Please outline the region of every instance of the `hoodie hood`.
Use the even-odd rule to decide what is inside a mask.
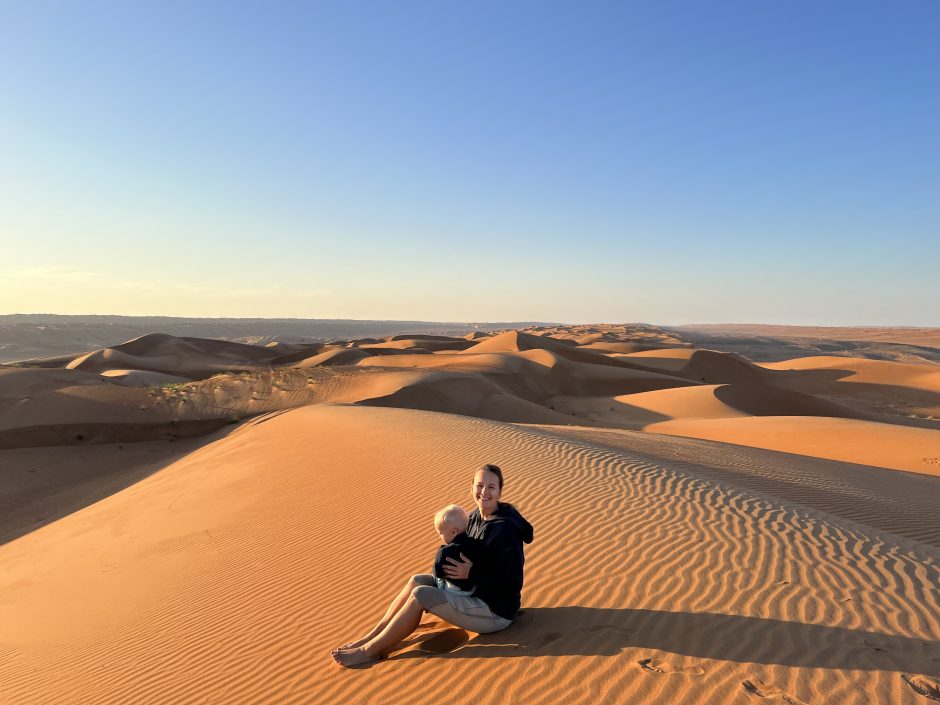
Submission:
[[[533,543],[534,531],[532,526],[511,503],[499,502],[497,509],[488,521],[497,521],[510,524],[514,526],[518,532],[524,543]]]

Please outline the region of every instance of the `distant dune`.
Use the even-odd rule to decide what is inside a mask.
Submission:
[[[671,333],[695,346],[742,354],[756,361],[780,361],[805,356],[832,355],[904,362],[940,362],[940,328],[851,328],[761,325],[751,324],[705,324],[667,328]]]
[[[701,347],[680,331],[641,323],[441,332],[404,330],[319,340],[278,337],[249,342],[158,331],[0,368],[0,701],[14,703],[413,703],[449,700],[458,703],[887,703],[926,705],[938,684],[940,650],[940,368],[926,352],[915,361],[875,359],[834,339],[835,351],[770,361],[792,343],[746,338],[765,355]],[[471,472],[487,461],[506,470],[506,499],[520,506],[535,526],[536,540],[527,551],[523,613],[505,632],[479,636],[429,618],[386,659],[360,671],[338,668],[327,652],[374,623],[407,576],[427,570],[437,544],[430,517],[445,503],[467,503]]]
[[[915,345],[940,348],[940,328],[926,327],[845,327],[750,324],[700,324],[671,327],[670,330],[703,332],[728,335],[744,334],[754,336],[789,338],[804,338],[834,341],[879,342]]]
[[[107,347],[115,343],[158,332],[178,337],[213,338],[262,345],[273,343],[313,343],[345,338],[384,337],[397,334],[454,336],[530,326],[532,322],[462,322],[382,321],[323,319],[262,319],[101,316],[73,316],[46,314],[0,315],[0,363],[24,359],[72,355],[84,351]]]

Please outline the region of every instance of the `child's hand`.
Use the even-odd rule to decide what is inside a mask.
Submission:
[[[445,560],[448,565],[444,565],[443,569],[445,576],[448,580],[465,580],[469,577],[469,573],[473,563],[462,553],[460,553],[461,562],[449,557]]]

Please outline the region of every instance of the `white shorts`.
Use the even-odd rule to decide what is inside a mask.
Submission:
[[[496,615],[482,599],[469,595],[460,594],[454,591],[438,588],[435,576],[428,574],[420,574],[413,577],[420,590],[430,589],[435,593],[426,593],[427,597],[420,601],[427,611],[456,626],[477,633],[489,633],[502,630],[512,624],[512,620]]]

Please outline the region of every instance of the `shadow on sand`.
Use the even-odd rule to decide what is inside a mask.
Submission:
[[[646,649],[680,654],[691,657],[747,663],[847,670],[884,670],[910,672],[931,672],[940,667],[940,642],[861,630],[734,615],[570,606],[526,608],[509,628],[501,632],[470,637],[466,632],[442,623],[427,625],[438,629],[420,633],[407,645],[413,648],[390,655],[392,660],[433,656],[448,658],[535,657],[554,656],[616,656],[628,648]]]

